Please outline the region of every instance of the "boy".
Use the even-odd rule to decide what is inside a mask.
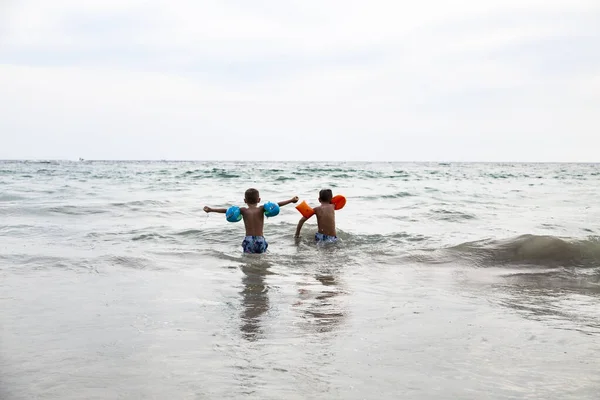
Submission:
[[[259,195],[259,191],[253,188],[249,188],[245,193],[245,197],[244,202],[249,206],[240,208],[241,214],[243,218],[245,227],[246,235],[243,241],[242,246],[245,253],[265,253],[268,247],[268,244],[263,235],[264,219],[264,207],[257,204],[261,201]],[[208,212],[226,213],[227,208],[212,208],[205,206],[203,211]],[[298,197],[296,196],[291,199],[283,201],[277,203],[280,207],[292,203],[297,203]]]
[[[322,204],[313,209],[314,213],[317,217],[318,231],[315,235],[315,239],[317,243],[332,243],[337,242],[338,239],[336,234],[335,219],[335,206],[331,203],[332,197],[332,191],[329,189],[324,189],[319,192],[319,202]],[[299,237],[301,229],[304,223],[309,218],[302,217],[297,226],[295,237]]]

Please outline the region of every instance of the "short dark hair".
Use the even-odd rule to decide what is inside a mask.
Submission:
[[[257,189],[251,188],[246,190],[245,195],[245,199],[248,204],[257,204],[259,200],[259,192]]]
[[[325,202],[331,202],[333,196],[332,193],[331,189],[322,189],[319,193],[319,200]]]

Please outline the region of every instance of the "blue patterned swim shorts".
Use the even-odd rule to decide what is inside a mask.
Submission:
[[[243,241],[242,245],[244,253],[265,253],[269,245],[263,236],[246,236]]]
[[[338,240],[337,236],[331,236],[327,235],[317,232],[315,235],[315,239],[317,243],[334,243],[338,241]]]

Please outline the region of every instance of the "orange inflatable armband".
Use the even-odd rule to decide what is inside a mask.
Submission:
[[[301,202],[303,203],[298,204],[295,208],[307,219],[314,215],[314,211],[306,202],[306,201]]]
[[[344,196],[340,195],[337,195],[332,198],[331,202],[334,206],[335,210],[339,210],[343,208],[344,207],[346,203],[346,199]]]

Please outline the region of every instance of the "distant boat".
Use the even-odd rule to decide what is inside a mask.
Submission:
[[[79,160],[80,161],[84,161],[84,159],[80,157]]]

